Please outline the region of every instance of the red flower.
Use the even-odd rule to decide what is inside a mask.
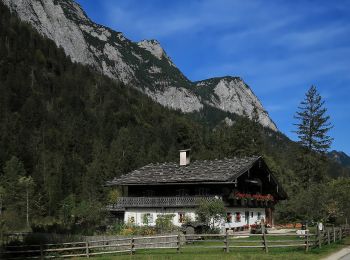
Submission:
[[[234,195],[236,199],[241,199],[245,198],[250,199],[255,199],[259,201],[274,201],[274,197],[270,194],[265,195],[259,194],[249,194],[237,192]]]

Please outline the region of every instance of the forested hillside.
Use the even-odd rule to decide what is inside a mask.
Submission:
[[[150,162],[177,161],[178,157],[177,149],[192,148],[192,159],[207,159],[258,154],[262,154],[284,185],[291,200],[280,206],[280,218],[300,218],[306,212],[296,211],[294,203],[299,200],[300,182],[298,156],[300,148],[282,134],[261,128],[256,122],[237,117],[231,127],[221,122],[227,114],[222,113],[222,118],[214,118],[209,122],[203,120],[203,113],[211,114],[210,108],[199,113],[186,115],[160,106],[139,92],[114,81],[93,71],[89,68],[72,62],[52,41],[42,37],[29,25],[21,22],[0,3],[0,171],[1,229],[20,230],[26,226],[25,200],[28,191],[30,210],[30,226],[57,227],[61,230],[79,231],[103,224],[104,216],[103,208],[111,198],[109,190],[103,186],[105,181]],[[324,160],[323,177],[320,185],[328,185],[329,171],[334,176],[350,176],[348,171],[322,157],[313,154],[313,160]],[[30,181],[22,177],[31,177]]]

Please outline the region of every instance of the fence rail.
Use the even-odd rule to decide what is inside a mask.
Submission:
[[[302,235],[285,233],[281,234],[249,234],[250,239],[242,239],[240,234],[201,234],[156,236],[148,237],[135,237],[104,240],[65,243],[59,244],[30,245],[24,246],[5,246],[0,254],[0,259],[36,259],[80,257],[88,257],[96,255],[111,254],[135,254],[137,250],[146,249],[173,249],[180,253],[183,250],[192,248],[204,248],[221,249],[226,252],[239,248],[262,248],[267,254],[270,248],[297,247],[303,248],[306,252],[312,248],[321,247],[341,240],[346,236],[350,235],[350,227],[344,227],[331,228],[314,234],[308,233]]]

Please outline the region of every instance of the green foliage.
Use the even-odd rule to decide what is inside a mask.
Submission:
[[[119,230],[118,228],[118,232],[115,234],[126,236],[136,235],[141,236],[149,236],[157,234],[157,231],[155,227],[143,226],[125,225]]]
[[[27,228],[29,229],[30,226],[29,221],[29,214],[30,200],[33,192],[33,188],[35,184],[32,177],[30,176],[26,177],[24,176],[19,178],[19,184],[23,189],[25,192],[26,210],[26,220]]]
[[[107,213],[103,209],[103,205],[99,201],[95,200],[91,201],[87,201],[83,200],[79,202],[75,195],[71,194],[64,199],[61,205],[59,213],[59,217],[62,227],[71,232],[81,231],[86,234],[95,234],[95,229],[93,228],[103,224]]]
[[[121,221],[117,221],[110,226],[108,232],[110,234],[121,234],[122,230],[124,230],[126,227],[126,225],[122,219]]]
[[[121,191],[117,189],[112,189],[114,190],[110,190],[108,193],[108,203],[113,204],[114,202],[115,204],[117,200],[121,195]]]
[[[305,98],[301,103],[295,117],[300,122],[295,125],[299,128],[295,131],[300,139],[300,143],[311,151],[313,151],[321,153],[325,153],[330,148],[333,138],[327,135],[327,134],[332,127],[331,123],[329,122],[330,118],[326,113],[327,110],[324,106],[324,102],[318,92],[315,86],[311,86],[306,94]]]
[[[11,229],[15,228],[20,229],[24,228],[26,209],[26,191],[32,188],[33,180],[31,177],[26,177],[26,171],[22,162],[16,157],[12,156],[9,160],[5,162],[3,169],[3,174],[0,179],[0,183],[2,188],[1,201],[2,207],[7,210],[2,211],[3,219],[9,228]],[[16,222],[19,217],[22,221]]]
[[[6,194],[6,191],[4,187],[2,186],[0,186],[0,216],[1,216],[3,208],[3,204],[4,198]]]
[[[163,215],[158,215],[156,221],[156,229],[158,233],[165,233],[173,231],[175,228],[175,227],[172,221],[175,216],[175,214],[161,214]]]
[[[350,179],[339,179],[324,183],[311,185],[308,189],[301,189],[288,201],[279,204],[277,207],[278,218],[286,222],[298,222],[306,220],[313,221],[333,222],[337,221],[343,223],[350,212],[350,207],[349,202],[350,196],[348,190],[350,186]]]
[[[76,200],[74,195],[72,194],[71,194],[61,201],[61,206],[59,212],[59,218],[65,228],[70,229],[74,224],[75,219],[74,218],[74,213],[76,206]]]
[[[149,222],[149,218],[147,214],[143,214],[142,217],[142,224],[148,226]]]
[[[224,204],[222,200],[209,200],[211,201],[206,200],[202,200],[199,205],[199,206],[196,210],[197,221],[204,223],[208,226],[209,226],[213,229],[215,227],[215,223],[217,223],[222,220],[225,216],[225,212],[226,212]]]
[[[297,128],[296,132],[299,138],[299,143],[303,146],[297,156],[298,163],[298,167],[297,171],[302,183],[304,183],[303,187],[307,187],[315,182],[318,183],[324,181],[326,174],[326,158],[324,158],[325,154],[331,145],[333,138],[327,135],[328,131],[333,127],[329,121],[330,117],[326,113],[327,109],[324,107],[324,103],[315,86],[311,86],[304,99],[299,107],[299,111],[297,111],[295,117],[299,122],[296,124]]]
[[[97,201],[86,201],[84,200],[77,204],[77,205],[73,212],[74,220],[75,218],[75,222],[74,225],[80,227],[77,229],[82,230],[86,233],[88,233],[93,234],[96,226],[102,225],[105,217],[105,212],[104,212],[102,204]]]
[[[2,198],[2,219],[9,230],[20,230],[24,228],[26,211],[25,190],[18,182],[19,178],[31,176],[35,184],[30,199],[30,211],[32,224],[45,230],[55,230],[68,232],[93,232],[104,220],[105,213],[103,209],[106,204],[118,196],[104,187],[105,182],[151,162],[178,161],[177,149],[192,148],[192,159],[211,159],[237,156],[256,155],[264,155],[289,194],[293,195],[300,186],[296,172],[300,168],[297,155],[299,147],[282,134],[265,129],[253,121],[212,108],[207,107],[197,113],[185,114],[162,107],[138,91],[99,74],[87,67],[70,61],[61,48],[57,48],[54,42],[42,37],[27,24],[19,21],[4,5],[0,3],[0,185],[4,190]],[[346,176],[350,176],[347,170],[332,168],[332,174]],[[235,122],[231,128],[221,122],[227,116]],[[185,78],[178,78],[179,82],[187,83]],[[310,159],[319,158],[312,153]],[[325,161],[326,168],[330,166],[329,162]]]

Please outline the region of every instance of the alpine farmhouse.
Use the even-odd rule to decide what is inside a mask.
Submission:
[[[180,150],[180,164],[172,163],[150,164],[108,182],[108,186],[117,186],[122,192],[122,197],[119,197],[115,203],[109,206],[109,210],[118,218],[123,220],[127,223],[138,225],[145,225],[145,217],[148,225],[154,225],[158,214],[174,214],[173,224],[180,227],[186,219],[195,220],[196,208],[202,200],[223,200],[226,210],[226,218],[216,225],[222,230],[237,229],[259,223],[263,219],[268,226],[274,226],[274,206],[280,200],[286,199],[287,195],[270,170],[261,156],[205,161],[197,161],[190,163],[189,150]]]

